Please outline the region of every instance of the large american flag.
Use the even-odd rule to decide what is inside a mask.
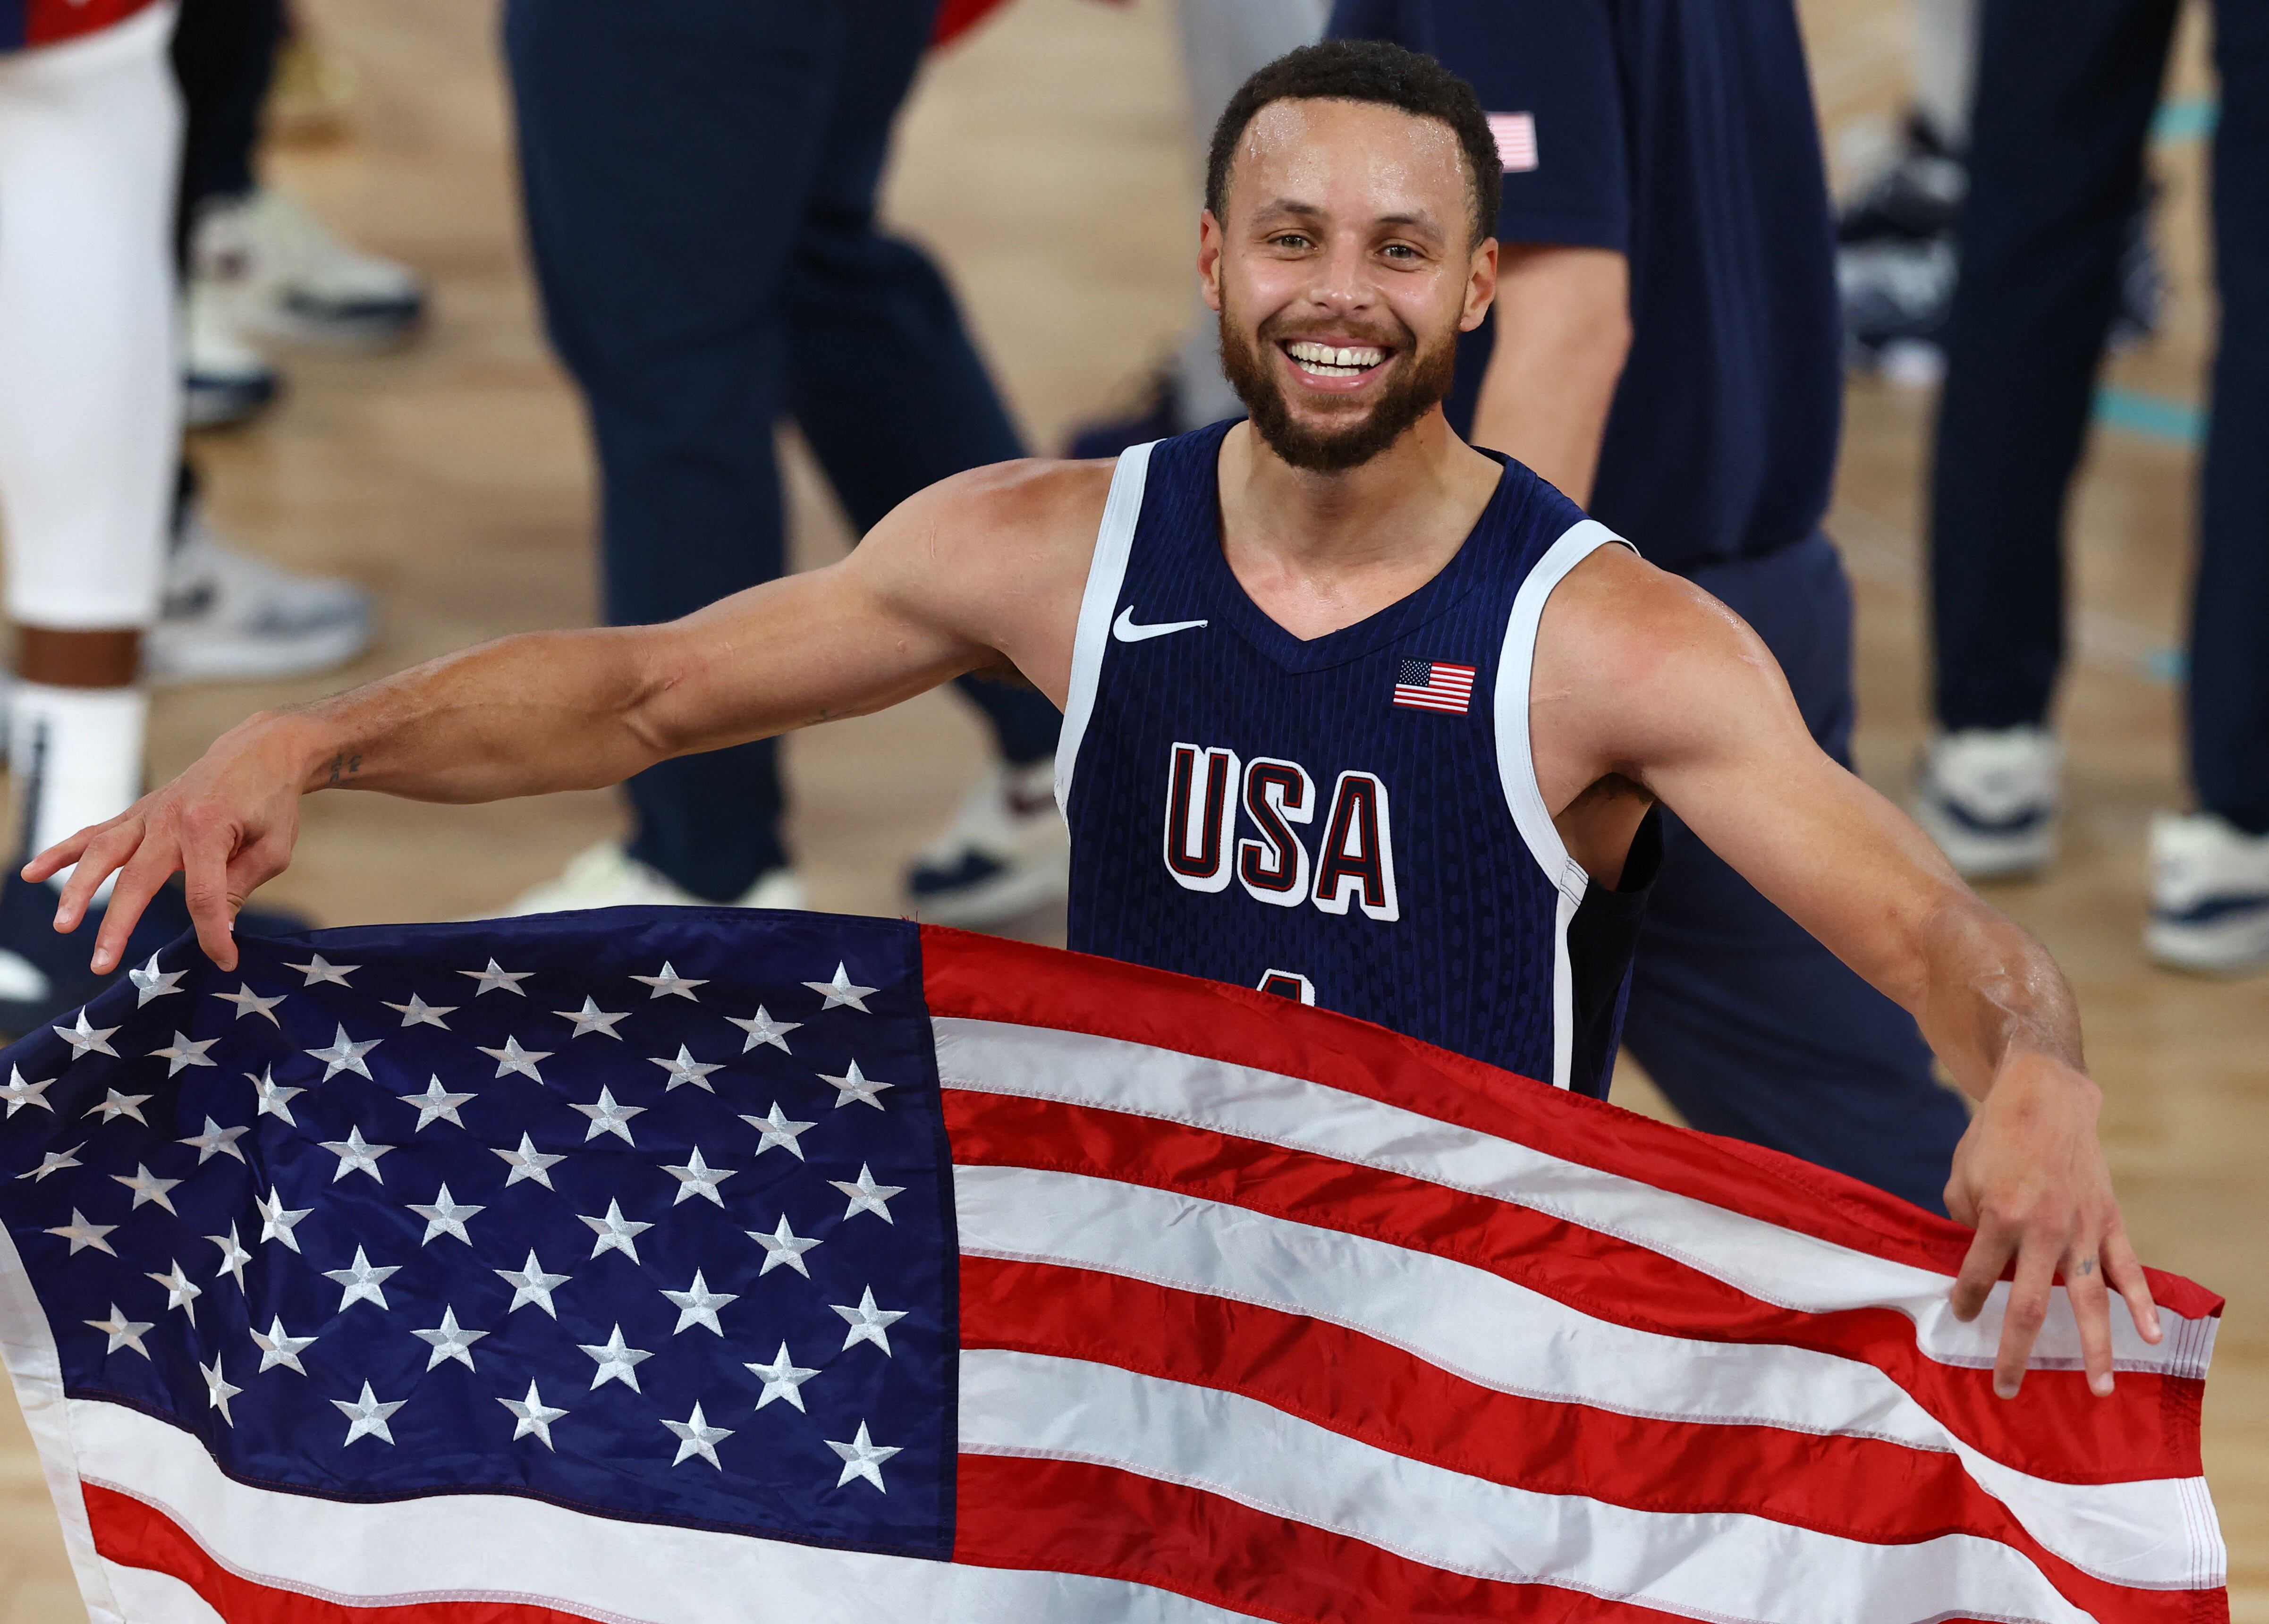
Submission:
[[[2154,1276],[2170,1334],[2154,1349],[2117,1314],[2118,1393],[2090,1398],[2062,1296],[2020,1399],[1991,1396],[2000,1303],[1963,1326],[1945,1303],[1964,1232],[1850,1182],[1563,1093],[1268,994],[898,922],[727,911],[629,910],[486,924],[343,930],[244,945],[240,971],[218,972],[185,940],[75,1016],[0,1053],[0,1337],[96,1619],[535,1624],[539,1620],[1101,1620],[1147,1624],[1228,1620],[2197,1620],[2226,1619],[2223,1550],[2199,1464],[2199,1406],[2220,1299],[2177,1277]]]

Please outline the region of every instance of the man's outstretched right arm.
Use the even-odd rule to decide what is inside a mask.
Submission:
[[[1027,463],[965,475],[908,500],[839,565],[759,586],[669,625],[526,634],[481,646],[303,708],[257,714],[225,734],[185,773],[107,823],[88,828],[39,854],[23,872],[36,882],[76,863],[57,907],[56,928],[76,930],[102,880],[118,875],[92,958],[98,972],[114,969],[148,899],[179,870],[203,949],[225,970],[237,962],[229,925],[250,892],[288,866],[298,833],[299,796],[329,786],[373,789],[418,800],[468,803],[616,783],[657,762],[883,708],[1007,654],[1047,687],[1059,652],[1065,666],[1084,562],[1055,543],[1092,529],[1101,495],[1092,469]]]

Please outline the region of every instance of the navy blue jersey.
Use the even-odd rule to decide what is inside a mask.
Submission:
[[[1216,462],[1227,424],[1128,451],[1120,461],[1083,601],[1056,779],[1072,839],[1069,945],[1077,949],[1297,996],[1529,1076],[1603,1096],[1652,853],[1634,849],[1622,891],[1593,886],[1564,850],[1536,784],[1528,742],[1528,683],[1537,624],[1552,587],[1585,555],[1618,539],[1525,468],[1510,463],[1475,528],[1443,571],[1415,593],[1357,624],[1311,640],[1294,638],[1252,603],[1222,552]]]
[[[1629,255],[1633,341],[1604,434],[1591,513],[1637,542],[1650,560],[1672,570],[1774,551],[1811,535],[1828,507],[1840,423],[1842,353],[1830,206],[1797,18],[1788,0],[1337,0],[1333,34],[1384,39],[1432,55],[1477,90],[1508,159],[1497,233],[1504,242],[1601,247]],[[1450,420],[1466,432],[1488,357],[1493,322],[1461,342]]]

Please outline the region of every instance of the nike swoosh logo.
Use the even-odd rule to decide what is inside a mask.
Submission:
[[[1135,642],[1208,626],[1209,622],[1204,619],[1139,625],[1133,621],[1131,606],[1123,609],[1112,626],[1112,632],[1116,639],[1126,642]]]

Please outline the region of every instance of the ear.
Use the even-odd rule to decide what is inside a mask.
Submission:
[[[1201,236],[1197,262],[1202,299],[1209,309],[1217,313],[1223,308],[1221,288],[1221,263],[1225,238],[1220,223],[1208,208],[1201,212]]]
[[[1499,264],[1499,242],[1493,238],[1483,240],[1473,252],[1460,331],[1471,331],[1480,327],[1496,297]]]

